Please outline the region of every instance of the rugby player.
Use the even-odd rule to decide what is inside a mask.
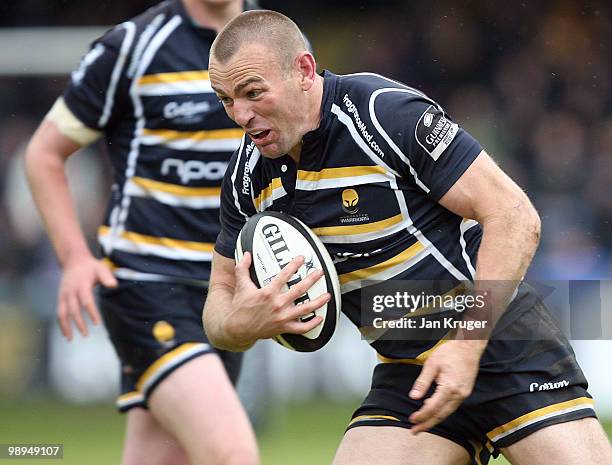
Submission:
[[[168,0],[113,28],[95,42],[31,140],[25,157],[30,186],[63,270],[58,302],[58,319],[65,338],[73,339],[73,323],[84,336],[88,333],[83,308],[95,325],[101,320],[91,290],[101,283],[100,305],[102,316],[121,362],[122,392],[116,404],[128,416],[122,463],[126,465],[204,465],[246,465],[259,463],[254,433],[232,385],[237,379],[242,355],[216,351],[203,334],[201,312],[209,277],[213,245],[219,230],[219,198],[221,181],[231,155],[238,148],[243,131],[229,120],[210,87],[207,68],[209,49],[218,30],[247,6],[242,0]],[[63,167],[69,155],[103,137],[114,172],[112,191],[105,220],[98,235],[104,260],[97,260],[89,250],[78,224]]]
[[[297,319],[323,304],[330,295],[297,306],[292,302],[322,275],[314,272],[284,294],[280,289],[302,264],[303,257],[296,258],[268,285],[259,290],[249,278],[250,254],[236,265],[233,259],[236,238],[247,218],[264,209],[291,213],[313,229],[336,260],[342,291],[342,309],[357,327],[361,327],[360,292],[367,282],[393,279],[520,282],[538,245],[540,219],[523,191],[499,169],[475,139],[453,122],[438,104],[419,91],[376,74],[364,73],[342,76],[325,71],[318,76],[314,56],[307,51],[296,24],[281,14],[265,11],[246,12],[230,22],[213,43],[209,68],[212,86],[230,117],[247,132],[231,162],[223,183],[221,201],[221,232],[216,242],[209,294],[203,315],[206,333],[214,345],[231,350],[245,350],[257,340],[286,332],[304,333],[320,323],[319,317],[303,323]],[[585,379],[566,338],[555,328],[534,292],[527,285],[495,287],[490,303],[507,309],[499,318],[498,327],[525,340],[470,338],[460,329],[436,341],[374,339],[371,344],[383,362],[375,368],[371,391],[355,413],[334,460],[334,465],[483,464],[500,451],[516,465],[612,463],[610,445],[597,419]],[[551,389],[530,390],[532,383],[553,383]],[[547,332],[545,341],[534,329]]]

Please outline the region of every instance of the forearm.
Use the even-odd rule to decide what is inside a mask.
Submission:
[[[228,286],[219,284],[210,286],[203,312],[203,322],[204,330],[210,342],[217,348],[237,352],[247,351],[256,341],[246,340],[234,331],[230,324],[231,320],[231,312],[233,296],[233,289]]]
[[[476,295],[485,293],[487,327],[481,331],[472,333],[471,338],[487,339],[499,319],[507,307],[518,285],[524,276],[538,246],[540,234],[540,222],[537,214],[526,197],[513,207],[502,211],[482,221],[483,234],[477,257],[477,262],[474,291]],[[464,317],[468,319],[483,320],[482,310],[476,308],[467,311]]]
[[[26,156],[26,172],[33,198],[42,217],[47,231],[59,261],[62,266],[74,258],[90,254],[87,244],[77,218],[76,212],[69,189],[64,169],[64,161],[61,156],[48,152],[38,143],[34,142],[28,149]]]

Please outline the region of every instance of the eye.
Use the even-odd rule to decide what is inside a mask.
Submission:
[[[228,97],[224,96],[219,96],[219,101],[225,106],[231,105],[232,103],[232,99]]]
[[[247,92],[247,98],[252,99],[258,98],[261,94],[261,91],[259,90],[251,90]]]

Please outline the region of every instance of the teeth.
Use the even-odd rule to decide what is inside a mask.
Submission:
[[[251,135],[256,136],[257,136],[264,132],[265,131],[258,131],[256,132],[252,132]]]

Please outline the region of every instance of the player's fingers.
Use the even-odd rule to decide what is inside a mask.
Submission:
[[[60,328],[63,335],[68,341],[71,341],[73,336],[72,331],[71,322],[69,316],[67,305],[64,297],[60,294],[58,301],[57,317]]]
[[[94,325],[98,325],[100,322],[100,315],[94,299],[93,293],[90,289],[86,289],[88,290],[82,292],[79,298],[81,306],[85,308],[91,320]]]
[[[285,318],[290,321],[301,319],[299,318],[309,314],[320,308],[328,302],[331,298],[331,293],[325,293],[310,301],[297,305],[290,307],[287,311]]]
[[[100,267],[98,269],[98,278],[100,283],[105,287],[109,288],[113,288],[117,287],[118,283],[116,278],[108,267],[102,263],[100,263]]]
[[[307,276],[298,283],[292,286],[286,294],[287,302],[292,302],[294,301],[304,294],[323,276],[324,272],[321,270],[315,270],[307,275]]]
[[[235,269],[235,273],[236,283],[237,287],[255,286],[250,277],[249,270],[252,260],[252,256],[250,252],[245,252],[242,259],[236,265]]]
[[[83,336],[87,336],[88,334],[87,326],[82,318],[79,301],[76,295],[69,295],[67,298],[70,318],[73,319],[77,328]]]
[[[410,421],[414,423],[414,425],[411,429],[412,433],[416,434],[427,431],[434,426],[441,422],[457,409],[460,403],[460,399],[451,398],[447,395],[441,395],[437,398],[433,398],[437,395],[435,395],[428,399],[424,405],[424,407],[410,416]]]
[[[298,255],[291,260],[272,280],[271,282],[279,291],[283,285],[287,283],[293,275],[295,275],[304,262],[304,258],[302,255]]]
[[[421,372],[415,381],[411,389],[409,394],[410,398],[417,400],[422,398],[426,394],[430,387],[438,372],[438,367],[426,361],[422,368]]]
[[[317,316],[312,319],[306,322],[297,321],[295,320],[288,323],[287,322],[286,329],[282,332],[286,333],[297,334],[303,334],[311,330],[320,324],[323,320],[323,317]]]
[[[448,395],[444,388],[438,386],[433,395],[425,400],[419,410],[411,414],[409,418],[412,423],[419,423],[428,420],[431,416],[436,414],[441,407],[448,399]]]

